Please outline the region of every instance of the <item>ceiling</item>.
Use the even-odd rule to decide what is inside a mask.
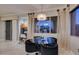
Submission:
[[[1,4],[0,7],[0,15],[14,14],[22,14],[34,11],[37,12],[38,11],[50,9],[63,7],[67,5],[57,4],[42,4],[44,5],[38,4]]]

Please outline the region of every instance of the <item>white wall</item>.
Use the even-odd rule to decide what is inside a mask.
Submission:
[[[12,39],[13,43],[18,43],[15,41],[19,41],[19,18],[16,16],[3,16],[2,18],[1,16],[0,27],[0,38],[1,42],[3,40],[5,40],[5,21],[8,20],[12,20]],[[24,17],[25,17],[25,16],[24,15]]]
[[[79,37],[73,36],[72,35],[70,40],[71,42],[71,46],[72,50],[76,50],[79,49]]]
[[[17,24],[18,26],[17,21],[18,20],[12,20],[12,39],[13,41],[17,41],[17,37],[18,35],[17,31],[18,27]]]
[[[14,43],[17,39],[18,34],[17,33],[18,29],[17,31],[18,27],[17,29],[17,23],[18,17],[14,16],[3,16],[5,17],[1,17],[0,24],[0,38],[1,42],[3,40],[5,40],[5,20],[12,20],[12,40]],[[1,39],[2,39],[2,40],[1,41]]]
[[[5,40],[5,22],[0,20],[0,41],[1,41]]]

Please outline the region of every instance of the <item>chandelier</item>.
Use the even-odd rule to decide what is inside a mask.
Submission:
[[[37,20],[46,20],[46,15],[43,13],[41,13],[37,15]]]
[[[41,5],[41,13],[37,15],[37,20],[46,20],[46,14],[45,14],[42,12],[43,10],[42,11],[43,7],[42,9],[43,5]]]

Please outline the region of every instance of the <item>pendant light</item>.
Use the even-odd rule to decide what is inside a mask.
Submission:
[[[41,5],[41,14],[40,12],[37,16],[37,20],[42,21],[42,20],[46,20],[46,14],[43,13],[43,5]]]

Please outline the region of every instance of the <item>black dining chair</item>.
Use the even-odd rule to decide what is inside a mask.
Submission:
[[[53,40],[50,41],[54,41],[50,44],[47,44],[41,45],[41,54],[44,55],[58,55],[58,48],[57,39],[55,38],[49,37]]]
[[[26,40],[25,43],[25,51],[29,53],[37,52],[35,53],[37,56],[38,52],[37,54],[38,50],[38,45],[34,43],[29,40]]]

